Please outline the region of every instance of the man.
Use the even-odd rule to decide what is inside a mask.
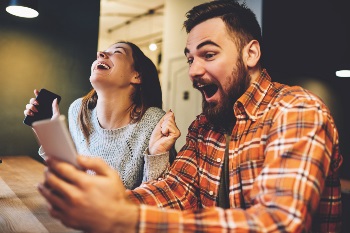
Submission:
[[[203,113],[196,118],[189,128],[186,144],[180,152],[166,177],[160,180],[144,184],[134,190],[128,190],[125,195],[119,177],[101,161],[79,157],[79,163],[84,168],[96,171],[96,176],[91,177],[69,165],[52,159],[47,160],[49,169],[45,174],[45,183],[38,186],[40,191],[50,204],[50,213],[68,226],[92,232],[138,231],[143,232],[269,232],[340,231],[341,207],[339,181],[337,171],[342,161],[338,146],[338,134],[329,110],[318,97],[300,87],[292,87],[272,82],[266,70],[261,67],[260,60],[261,31],[254,14],[248,8],[232,1],[215,1],[199,5],[188,12],[184,25],[188,34],[185,52],[189,65],[189,75],[194,87],[203,94]],[[155,141],[161,137],[172,137],[172,131],[166,136],[152,135]]]

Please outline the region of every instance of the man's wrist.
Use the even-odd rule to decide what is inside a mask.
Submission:
[[[126,201],[126,203],[119,207],[119,210],[114,218],[112,230],[109,232],[126,232],[131,233],[138,232],[139,228],[140,208],[140,206],[132,203],[130,201]]]

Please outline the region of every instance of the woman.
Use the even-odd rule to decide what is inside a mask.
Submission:
[[[162,95],[157,70],[153,63],[135,44],[128,42],[118,42],[102,52],[97,52],[97,59],[92,63],[90,81],[93,88],[87,95],[74,101],[69,108],[68,115],[70,132],[79,154],[88,156],[97,155],[107,162],[113,168],[118,171],[126,188],[131,189],[139,186],[142,182],[155,179],[162,175],[174,158],[176,153],[174,144],[180,133],[175,124],[174,115],[170,110],[166,115],[162,108]],[[163,140],[167,143],[155,145],[150,139],[153,130],[153,134],[164,134],[172,140]],[[23,113],[26,115],[34,115],[38,110],[34,107],[37,103],[33,97]],[[60,115],[56,99],[53,103],[54,118]],[[148,147],[148,154],[144,153]],[[35,96],[39,93],[35,90]],[[170,153],[163,153],[170,150]]]

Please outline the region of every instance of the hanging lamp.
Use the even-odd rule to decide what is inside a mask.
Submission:
[[[38,3],[38,1],[36,0],[10,0],[8,6],[6,7],[6,11],[11,14],[17,16],[27,18],[33,18],[38,16],[39,14],[37,9]]]

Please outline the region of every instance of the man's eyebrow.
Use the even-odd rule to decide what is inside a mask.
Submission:
[[[210,40],[205,41],[203,42],[198,45],[197,46],[196,48],[197,50],[206,45],[213,45],[217,47],[221,48],[218,44]],[[187,48],[186,49],[185,47],[184,52],[185,55],[191,51]]]

